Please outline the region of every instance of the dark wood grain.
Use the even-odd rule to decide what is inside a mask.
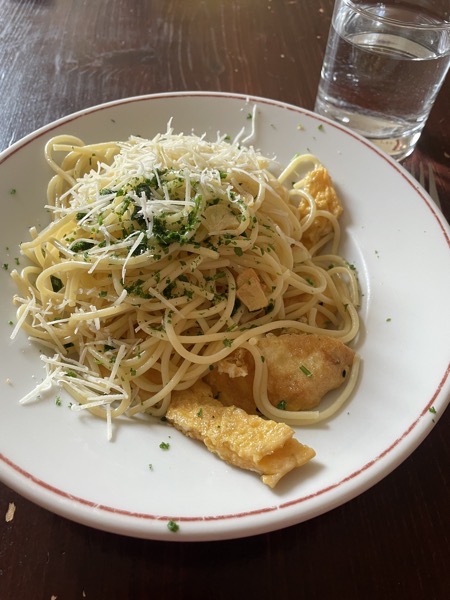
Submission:
[[[446,412],[420,447],[388,477],[356,499],[317,518],[285,530],[240,540],[196,544],[156,542],[127,538],[91,529],[46,512],[0,483],[0,600],[73,599],[159,598],[163,599],[300,598],[444,600],[450,596],[449,545],[450,539],[450,412]],[[0,150],[58,117],[101,102],[134,95],[175,90],[218,90],[240,92],[280,99],[312,110],[331,16],[332,0],[22,0],[0,0]],[[405,161],[407,167],[430,161],[435,171],[444,213],[450,220],[450,79],[446,80],[414,154]],[[4,518],[10,502],[16,505],[15,519],[7,523]]]

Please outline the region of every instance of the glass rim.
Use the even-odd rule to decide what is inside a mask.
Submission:
[[[437,22],[431,23],[419,23],[404,21],[376,14],[368,10],[368,5],[365,3],[361,6],[352,0],[342,0],[342,3],[346,5],[361,15],[376,21],[405,28],[421,30],[428,30],[432,29],[435,30],[450,31],[450,20],[445,20],[443,19]],[[424,8],[419,6],[418,6],[418,8]],[[373,6],[377,6],[375,3]]]

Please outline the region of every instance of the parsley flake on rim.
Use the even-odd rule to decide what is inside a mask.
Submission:
[[[179,531],[180,527],[176,521],[171,520],[167,522],[167,527],[171,532],[175,533]]]

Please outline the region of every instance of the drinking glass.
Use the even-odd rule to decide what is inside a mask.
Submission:
[[[450,0],[388,0],[381,2],[370,0],[336,0],[315,106],[315,111],[347,126],[371,140],[394,158],[401,160],[412,152],[428,117],[430,111],[450,65]]]

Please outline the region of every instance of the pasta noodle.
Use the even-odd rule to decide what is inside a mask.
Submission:
[[[47,381],[59,382],[75,399],[73,410],[87,409],[109,421],[122,415],[145,413],[161,417],[167,413],[173,391],[186,390],[207,375],[212,367],[238,348],[246,348],[255,358],[254,398],[259,411],[269,418],[294,424],[315,422],[333,413],[350,394],[357,378],[357,358],[337,403],[324,411],[285,411],[271,405],[267,397],[267,366],[260,359],[254,342],[263,335],[285,331],[326,335],[348,344],[358,334],[358,283],[354,270],[338,253],[340,225],[333,211],[322,208],[303,187],[301,170],[308,172],[322,165],[310,154],[294,158],[278,179],[271,173],[273,162],[253,150],[218,137],[215,143],[194,135],[174,134],[172,128],[150,140],[132,136],[127,141],[87,145],[73,136],[58,136],[49,141],[45,149],[46,160],[55,173],[48,186],[48,205],[53,221],[41,231],[31,229],[31,240],[21,244],[21,251],[29,260],[29,267],[11,273],[19,289],[16,333],[19,328],[53,351],[51,356],[42,356],[47,368]],[[245,298],[244,289],[247,283],[253,299]]]

